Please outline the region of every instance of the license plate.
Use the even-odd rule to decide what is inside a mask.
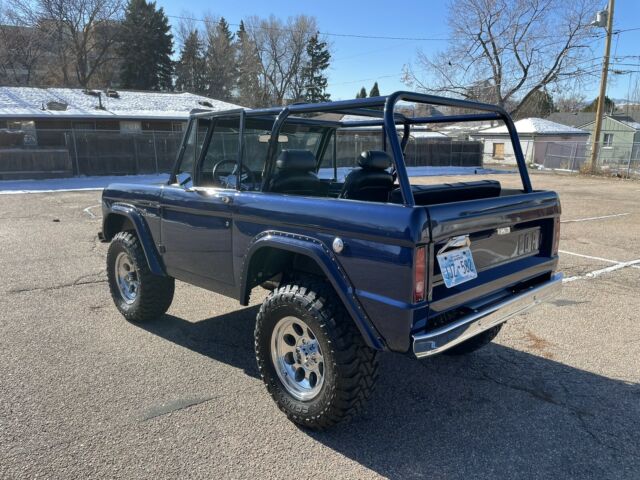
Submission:
[[[449,288],[477,278],[477,273],[470,247],[463,248],[452,250],[437,255],[437,258],[445,285]]]

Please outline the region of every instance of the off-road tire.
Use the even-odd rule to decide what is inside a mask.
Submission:
[[[459,344],[442,353],[444,354],[454,356],[469,354],[489,344],[498,334],[502,327],[502,323],[485,331]]]
[[[113,238],[108,249],[107,260],[107,274],[111,295],[116,306],[120,312],[129,322],[143,322],[156,319],[163,315],[171,305],[174,294],[175,281],[171,277],[155,275],[149,269],[144,252],[136,235],[130,232],[119,232]],[[132,303],[127,303],[121,294],[117,284],[115,269],[116,258],[120,252],[125,252],[133,262],[139,283],[139,287],[136,297]]]
[[[360,333],[331,286],[321,279],[306,278],[275,289],[264,301],[257,316],[255,331],[255,348],[259,372],[270,394],[278,406],[291,421],[313,430],[323,430],[339,422],[347,421],[360,413],[371,394],[377,377],[377,352],[366,345]],[[318,395],[307,401],[299,401],[286,390],[278,375],[271,355],[272,333],[278,321],[287,316],[294,316],[303,320],[313,331],[321,347],[324,359],[324,382]]]

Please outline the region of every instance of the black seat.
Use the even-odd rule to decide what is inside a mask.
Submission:
[[[499,197],[501,192],[501,185],[498,181],[492,180],[481,180],[479,181],[461,182],[430,185],[412,185],[411,187],[416,205],[429,205],[471,200]],[[390,202],[395,203],[403,203],[403,201],[400,189],[395,189],[390,195]]]
[[[307,150],[288,149],[281,152],[276,161],[275,171],[268,184],[268,191],[287,194],[313,196],[326,196],[328,185],[321,181],[316,174],[316,159],[313,153]]]
[[[392,162],[391,158],[385,151],[364,151],[358,159],[359,167],[350,172],[346,178],[343,187],[340,198],[378,202],[387,202],[390,193],[393,187],[393,175],[386,170],[391,166]]]

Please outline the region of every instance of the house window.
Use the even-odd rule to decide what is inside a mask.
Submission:
[[[137,121],[120,121],[120,129],[121,133],[137,133],[141,131],[142,127],[141,122]]]
[[[493,155],[492,153],[493,158],[500,159],[504,159],[504,143],[493,143]]]
[[[613,143],[613,134],[611,133],[606,133],[604,134],[603,143],[603,147],[612,147]]]

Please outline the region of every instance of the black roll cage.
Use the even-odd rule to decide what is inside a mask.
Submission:
[[[262,118],[273,123],[268,148],[263,179],[263,186],[274,170],[279,134],[286,121],[295,124],[327,127],[329,133],[321,143],[319,153],[323,153],[337,128],[382,126],[385,150],[390,147],[404,205],[413,207],[415,203],[404,159],[404,149],[409,139],[410,126],[420,124],[482,121],[497,120],[503,121],[508,131],[525,193],[533,192],[518,136],[512,119],[501,106],[471,101],[405,91],[399,91],[390,95],[369,98],[310,104],[295,104],[287,106],[256,109],[246,109],[242,108],[217,112],[210,111],[193,113],[190,118],[190,126],[186,129],[179,157],[184,149],[184,144],[194,122],[201,118],[213,118],[239,115],[240,135],[238,154],[238,167],[242,168],[243,136],[246,118]],[[427,117],[408,117],[394,110],[399,101],[405,101],[428,105],[446,106],[479,111],[480,113],[449,115],[439,115]],[[305,118],[304,114],[330,113],[356,115],[362,117],[370,117],[370,120],[338,121]],[[177,170],[180,162],[178,160],[168,183],[175,183]],[[399,140],[397,128],[398,124],[403,126],[402,140]],[[201,159],[195,159],[194,168],[198,165]],[[202,147],[201,155],[207,150]]]

